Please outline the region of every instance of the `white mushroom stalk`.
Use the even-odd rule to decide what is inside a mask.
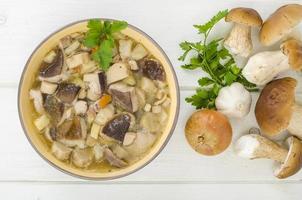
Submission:
[[[243,57],[248,57],[251,53],[253,48],[251,36],[251,27],[249,26],[244,25],[240,24],[235,24],[232,29],[229,35],[225,41],[224,44],[233,54],[242,56]]]
[[[301,70],[302,66],[302,46],[300,42],[294,39],[290,39],[281,44],[280,49],[282,50],[274,51],[267,51],[258,53],[251,57],[249,59],[246,65],[242,71],[243,76],[250,82],[259,85],[264,85],[273,80],[276,76],[282,72],[292,69],[297,71]]]
[[[235,150],[239,156],[246,158],[252,159],[263,158],[270,159],[276,161],[280,164],[274,172],[274,175],[278,178],[286,178],[293,175],[299,171],[302,165],[302,143],[296,138],[292,136],[287,139],[286,141],[289,148],[288,150],[276,143],[258,134],[251,134],[240,137],[235,145]]]
[[[241,118],[245,116],[249,113],[252,99],[251,96],[250,92],[247,91],[242,84],[236,82],[228,86],[227,86],[223,88],[219,91],[218,95],[215,101],[215,103],[217,110],[230,117],[232,117]]]
[[[290,69],[287,56],[285,55],[280,51],[264,51],[266,52],[261,52],[256,54],[249,59],[246,65],[242,71],[243,76],[250,82],[255,84],[258,85],[264,85],[274,79],[278,74],[282,72]]]

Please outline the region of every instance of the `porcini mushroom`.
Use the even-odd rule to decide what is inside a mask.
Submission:
[[[231,141],[232,135],[232,129],[228,119],[224,115],[217,111],[205,109],[194,112],[188,120],[185,127],[185,135],[188,142],[194,150],[201,154],[210,156],[218,154],[224,151],[229,145]]]
[[[264,22],[262,27],[260,31],[260,41],[263,45],[268,46],[273,44],[281,39],[286,35],[291,32],[293,28],[299,24],[302,19],[302,5],[296,4],[289,4],[283,6],[278,9]]]
[[[249,113],[252,99],[251,96],[250,92],[247,91],[241,83],[235,82],[229,86],[223,87],[219,92],[217,97],[215,101],[215,103],[217,110],[230,117],[235,117],[240,118],[245,116]]]
[[[297,71],[302,69],[302,44],[297,40],[293,39],[289,39],[280,45],[281,51],[267,51],[258,53],[250,57],[246,65],[242,71],[243,76],[250,82],[259,85],[264,85],[270,81],[280,73],[287,70],[291,69]]]
[[[250,8],[246,8],[240,7],[239,8],[235,8],[229,11],[229,12],[225,18],[226,23],[227,22],[233,22],[235,23],[229,35],[225,41],[224,44],[231,52],[237,55],[239,55],[243,57],[248,57],[252,51],[253,48],[251,36],[251,27],[260,27],[262,24],[262,20],[260,16],[256,10]]]
[[[256,104],[255,111],[255,115],[259,126],[264,134],[270,137],[275,137],[279,135],[282,131],[288,130],[292,134],[302,139],[302,106],[298,105],[295,101],[295,89],[297,82],[294,78],[286,77],[286,78],[278,79],[271,82],[264,87],[260,95]]]
[[[299,171],[302,165],[302,143],[296,137],[292,136],[287,139],[286,142],[289,147],[289,151],[278,144],[258,134],[249,134],[243,136],[239,138],[235,145],[235,150],[239,156],[246,158],[253,159],[264,158],[274,160],[282,164],[274,171],[274,175],[278,178],[283,179],[281,178],[286,178],[293,175]]]

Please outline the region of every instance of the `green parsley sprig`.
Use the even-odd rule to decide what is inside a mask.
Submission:
[[[89,21],[87,26],[88,30],[85,36],[83,43],[85,46],[93,49],[92,57],[99,65],[102,70],[106,71],[109,67],[112,61],[113,53],[113,49],[115,45],[113,34],[118,32],[124,29],[128,26],[127,22],[123,21],[104,21],[97,19],[93,19]]]
[[[202,41],[196,42],[191,42],[185,41],[179,44],[184,53],[178,59],[184,62],[189,52],[193,51],[196,55],[190,58],[189,63],[181,66],[183,69],[192,70],[200,68],[210,76],[208,77],[203,77],[198,80],[199,87],[197,89],[194,95],[186,98],[186,101],[196,107],[196,109],[204,108],[215,109],[215,100],[218,95],[219,90],[223,87],[230,85],[234,82],[238,82],[244,85],[247,90],[252,91],[257,91],[256,85],[249,82],[244,78],[241,72],[241,69],[237,67],[234,58],[222,44],[224,38],[215,39],[209,42],[208,41],[208,36],[215,25],[228,14],[228,10],[224,10],[219,12],[206,23],[202,25],[194,25],[198,32],[202,37]]]

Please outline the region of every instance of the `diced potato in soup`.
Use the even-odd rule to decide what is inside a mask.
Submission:
[[[103,171],[127,167],[145,156],[150,150],[165,128],[169,113],[170,101],[169,86],[166,81],[166,74],[159,60],[154,57],[143,44],[139,43],[134,39],[122,34],[116,38],[112,62],[105,72],[96,61],[92,59],[93,50],[83,44],[84,32],[63,36],[55,48],[45,54],[35,81],[29,93],[33,108],[36,112],[32,120],[37,129],[45,139],[45,145],[49,146],[49,151],[59,160],[78,168],[85,170]]]

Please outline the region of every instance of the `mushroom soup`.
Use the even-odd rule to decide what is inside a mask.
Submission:
[[[36,112],[32,114],[34,124],[41,134],[42,139],[56,158],[69,164],[81,168],[104,171],[119,168],[127,167],[144,156],[159,137],[164,129],[169,116],[170,100],[169,90],[164,69],[159,61],[151,55],[143,45],[124,35],[118,34],[114,37],[115,46],[113,54],[113,61],[107,71],[101,70],[96,62],[91,58],[94,50],[83,45],[84,32],[77,32],[61,38],[57,46],[47,53],[36,75],[36,80],[29,93],[34,108]]]

